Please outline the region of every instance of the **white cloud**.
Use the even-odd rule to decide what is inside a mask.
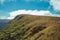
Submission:
[[[60,0],[51,0],[50,3],[52,5],[53,5],[54,10],[60,10]]]
[[[18,11],[13,11],[9,13],[11,15],[6,19],[11,19],[15,18],[15,16],[23,14],[28,14],[33,15],[44,16],[51,16],[60,17],[60,15],[52,14],[50,11],[46,10],[47,11],[43,10],[39,10],[41,11],[35,10],[16,10]]]
[[[52,14],[50,11],[46,10],[38,10],[40,11],[36,10],[16,10],[18,11],[13,11],[9,13],[10,16],[9,17],[5,17],[4,15],[4,17],[0,17],[0,19],[12,19],[16,17],[17,15],[26,14],[32,15],[43,16],[49,16],[60,17],[60,15]]]
[[[17,1],[15,0],[0,0],[0,4],[5,4],[3,3],[7,1],[8,2],[13,1]]]

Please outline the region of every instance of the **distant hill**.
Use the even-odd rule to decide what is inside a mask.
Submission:
[[[0,19],[0,29],[1,29],[5,26],[7,25],[10,20],[8,19]]]
[[[19,15],[14,18],[16,19],[14,19],[10,22],[9,22],[7,26],[1,30],[0,31],[0,40],[60,40],[60,17],[56,17],[42,16],[28,15]]]

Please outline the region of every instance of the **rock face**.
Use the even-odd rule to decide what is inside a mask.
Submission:
[[[7,25],[10,20],[8,19],[0,19],[0,29],[1,29],[5,26]]]
[[[19,16],[15,16],[17,17],[10,22],[9,23],[6,27],[1,30],[0,31],[0,40],[60,40],[60,17],[56,17],[42,16],[28,15],[17,15]]]

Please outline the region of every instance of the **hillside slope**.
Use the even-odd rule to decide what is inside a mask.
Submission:
[[[27,15],[19,15],[14,18],[16,19],[14,19],[10,22],[9,23],[6,27],[1,30],[0,31],[0,40],[60,40],[60,17],[55,17],[41,16]]]

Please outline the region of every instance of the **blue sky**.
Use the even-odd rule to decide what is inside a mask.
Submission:
[[[9,13],[13,12],[18,10],[31,10],[34,11],[34,10],[37,10],[40,11],[40,10],[47,10],[50,11],[52,14],[57,14],[57,15],[60,15],[60,9],[58,8],[60,4],[60,2],[59,5],[57,5],[57,7],[53,6],[56,5],[56,3],[58,4],[57,2],[59,2],[57,1],[56,3],[54,3],[55,1],[53,0],[52,2],[51,0],[0,0],[0,18],[5,18],[5,17],[9,17],[10,15]],[[54,4],[52,5],[52,4]],[[55,8],[57,8],[55,9]],[[17,13],[16,14],[17,14]]]

